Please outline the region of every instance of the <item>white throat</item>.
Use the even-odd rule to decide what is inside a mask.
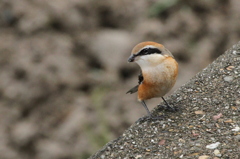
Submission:
[[[161,65],[161,64],[164,60],[166,57],[160,54],[152,54],[150,55],[140,56],[135,62],[140,66],[142,70],[157,67],[155,66]]]

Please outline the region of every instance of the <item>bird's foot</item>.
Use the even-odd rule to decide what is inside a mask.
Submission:
[[[145,121],[149,120],[149,116],[147,116],[139,118],[136,122],[136,123],[140,122],[138,123],[143,123]]]
[[[160,116],[155,116],[151,115],[149,116],[145,116],[140,118],[135,122],[138,123],[136,122],[142,123],[146,121],[160,120],[164,119],[166,117],[162,115]]]
[[[169,106],[170,105],[165,106],[167,105],[157,105],[159,111],[163,111],[164,110],[170,112],[177,112],[178,110],[178,108]]]
[[[165,118],[165,116],[163,115],[159,116],[150,116],[149,118],[153,120],[161,120]]]

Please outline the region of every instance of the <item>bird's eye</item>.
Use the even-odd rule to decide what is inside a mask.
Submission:
[[[144,55],[145,55],[149,54],[148,50],[150,49],[146,48],[142,50]]]
[[[148,55],[149,53],[149,48],[145,48],[141,50],[141,51],[137,54],[141,56],[144,55]]]
[[[148,50],[148,54],[161,54],[161,51],[157,48],[149,48]]]
[[[138,55],[142,56],[140,55],[144,55],[157,54],[161,54],[161,51],[157,48],[145,48],[141,50],[138,54]]]

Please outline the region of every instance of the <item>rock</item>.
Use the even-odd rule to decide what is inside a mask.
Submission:
[[[239,126],[235,126],[234,130],[233,128],[232,131],[236,131],[236,132],[240,131],[240,127]]]
[[[230,82],[234,79],[233,78],[232,76],[226,76],[225,78],[224,76],[224,81],[229,82]]]
[[[28,122],[20,122],[14,126],[12,130],[11,137],[12,135],[12,139],[17,145],[22,146],[28,143],[37,135],[37,131],[38,129],[35,124]]]
[[[209,159],[210,157],[211,156],[204,155],[203,156],[199,156],[199,158],[197,159]]]
[[[210,144],[205,147],[208,149],[213,149],[217,148],[220,144],[220,142],[215,142],[217,143]]]
[[[215,149],[213,153],[214,153],[215,156],[221,157],[222,156],[219,150],[217,149]]]

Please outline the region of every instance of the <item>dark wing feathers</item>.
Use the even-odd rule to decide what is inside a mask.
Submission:
[[[138,76],[138,82],[139,86],[143,81],[144,79],[141,71],[140,74]]]
[[[138,91],[139,84],[140,85],[143,81],[144,79],[141,71],[140,74],[138,76],[138,85],[137,85],[128,91],[127,91],[126,95],[128,93],[132,94]]]

